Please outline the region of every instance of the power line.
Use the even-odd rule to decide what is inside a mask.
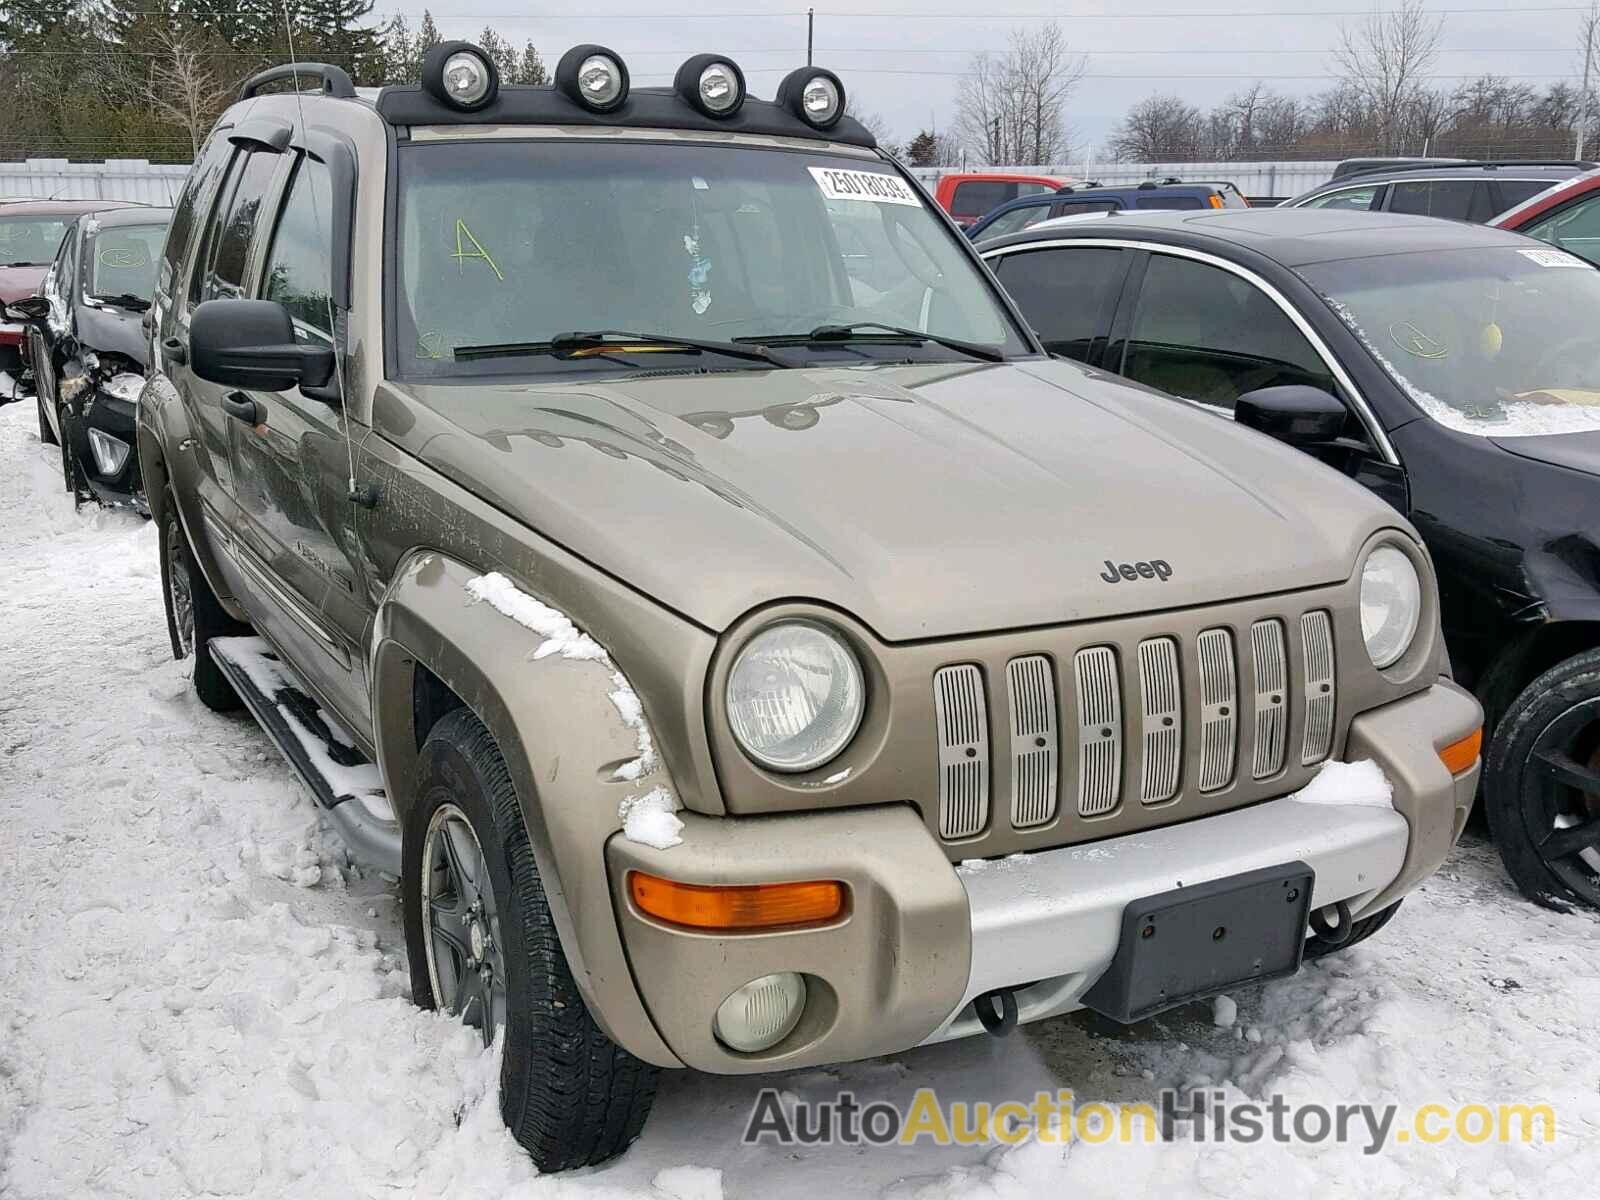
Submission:
[[[1366,8],[1304,10],[1156,11],[1088,14],[1026,13],[982,13],[984,20],[1079,22],[1136,20],[1193,20],[1265,17],[1311,19],[1370,16],[1374,10]],[[519,11],[443,13],[447,20],[512,20],[527,21],[558,20],[569,24],[596,21],[722,20],[796,20],[806,18],[807,10],[786,10],[774,12],[731,11],[715,12],[600,12],[567,18],[546,18]],[[841,20],[856,19],[973,20],[973,13],[931,13],[913,10],[883,11],[817,10],[815,16]],[[1505,6],[1426,8],[1427,15],[1506,15]],[[1587,13],[1588,5],[1551,5],[1516,9],[1517,14]],[[242,17],[240,8],[189,11],[177,15],[187,17]],[[59,2],[31,4],[13,4],[12,8],[53,14],[60,11]],[[123,9],[121,15],[171,17],[172,11]]]

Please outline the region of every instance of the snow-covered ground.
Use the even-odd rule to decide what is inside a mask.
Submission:
[[[538,1178],[500,1126],[487,1083],[496,1069],[469,1033],[410,1007],[396,895],[385,881],[355,871],[262,735],[246,719],[205,712],[168,654],[152,526],[126,513],[72,512],[54,449],[39,445],[31,403],[0,408],[0,1163],[0,1197],[408,1197],[801,1197],[1264,1196],[1592,1195],[1600,1166],[1600,920],[1539,910],[1515,897],[1490,849],[1473,838],[1375,941],[1264,989],[1241,989],[1227,1005],[1199,1006],[1126,1031],[1078,1016],[1026,1029],[1005,1041],[968,1041],[776,1080],[669,1074],[643,1138],[619,1163],[566,1177]],[[1557,1141],[1540,1146],[1401,1145],[1368,1157],[1356,1146],[1219,1145],[1184,1140],[1153,1146],[880,1149],[741,1147],[739,1138],[758,1088],[769,1083],[814,1100],[842,1090],[907,1105],[918,1086],[936,1086],[945,1099],[1029,1099],[1038,1088],[1072,1087],[1079,1101],[1152,1102],[1161,1086],[1206,1083],[1259,1099],[1280,1091],[1292,1101],[1436,1103],[1551,1101],[1559,1117]]]

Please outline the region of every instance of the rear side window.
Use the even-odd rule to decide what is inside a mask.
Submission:
[[[996,217],[986,225],[978,236],[980,242],[989,240],[1020,231],[1051,217],[1058,206],[1040,203],[1015,209]]]
[[[951,205],[952,215],[960,217],[979,217],[1018,196],[1018,184],[999,181],[971,181],[959,184],[953,195]]]
[[[1135,207],[1139,209],[1174,210],[1197,210],[1208,206],[1198,197],[1187,195],[1161,196],[1136,196]]]
[[[1391,187],[1388,211],[1416,215],[1425,215],[1455,220],[1481,223],[1490,219],[1494,214],[1486,182],[1471,180],[1438,180],[1428,181],[1396,182]]]
[[[301,157],[273,236],[263,276],[262,297],[285,305],[293,320],[298,341],[327,345],[333,332],[330,316],[332,243],[331,184],[327,167],[311,158]]]
[[[1302,333],[1270,297],[1249,281],[1209,264],[1158,254],[1151,257],[1120,373],[1169,393],[1230,411],[1240,395],[1260,388],[1288,384],[1307,384],[1337,396],[1336,386],[1325,364]]]
[[[1015,301],[1049,352],[1087,362],[1093,340],[1118,296],[1126,267],[1126,252],[1115,248],[1085,247],[1029,251],[1006,255],[996,267],[997,277]]]
[[[214,134],[205,145],[196,164],[189,174],[173,212],[159,269],[157,287],[162,293],[170,295],[201,213],[201,202],[210,195],[218,177],[226,167],[234,147],[225,138]]]
[[[1083,201],[1063,203],[1052,206],[1050,211],[1052,218],[1056,217],[1115,211],[1120,207],[1119,202],[1106,200],[1107,201]]]
[[[1556,185],[1559,181],[1551,180],[1517,180],[1501,179],[1496,181],[1500,195],[1500,210],[1505,211]]]
[[[1345,210],[1371,210],[1379,189],[1377,185],[1363,187],[1344,189],[1322,195],[1307,202],[1303,207]]]
[[[1521,230],[1527,235],[1560,247],[1600,266],[1600,194],[1592,194],[1582,200],[1543,218],[1536,223]]]

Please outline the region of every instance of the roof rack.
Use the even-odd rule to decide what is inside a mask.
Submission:
[[[250,77],[241,88],[238,99],[242,101],[256,96],[268,85],[283,81],[297,82],[305,77],[319,82],[322,93],[337,98],[355,98],[357,94],[349,74],[337,65],[313,62],[301,62],[280,65],[268,68]]]

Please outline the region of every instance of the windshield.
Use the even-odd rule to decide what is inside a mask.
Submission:
[[[0,266],[33,266],[46,267],[53,261],[71,218],[34,216],[0,217]]]
[[[531,356],[530,349],[570,332],[611,330],[724,343],[792,338],[786,362],[955,361],[971,357],[935,339],[977,344],[1008,354],[1028,351],[989,282],[917,194],[882,161],[821,153],[684,142],[640,143],[554,141],[422,143],[401,148],[393,314],[399,374],[404,377],[607,370],[676,365],[661,346],[605,346]],[[703,347],[695,363],[720,369],[765,368],[758,356],[737,358]],[[926,341],[873,329],[839,332],[862,322],[929,335]],[[831,336],[813,345],[808,333],[834,326]]]
[[[166,226],[161,224],[101,227],[91,243],[92,251],[85,259],[85,295],[105,299],[130,297],[148,301],[153,296],[156,268],[166,235]]]
[[[1479,435],[1538,434],[1600,429],[1600,331],[1594,316],[1600,309],[1600,271],[1564,251],[1530,244],[1527,248],[1500,247],[1389,255],[1305,266],[1298,272],[1317,288],[1412,399],[1430,418],[1452,429]]]

